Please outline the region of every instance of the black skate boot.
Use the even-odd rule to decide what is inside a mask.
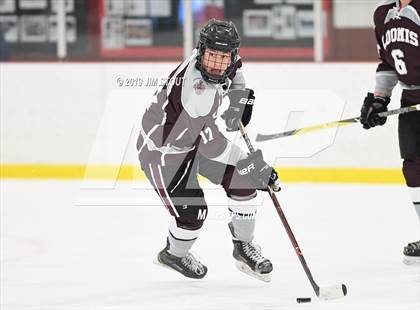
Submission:
[[[405,264],[410,265],[420,263],[420,241],[415,242],[410,243],[405,247],[404,248],[403,255],[404,253],[404,263],[407,263]]]
[[[232,240],[234,245],[233,256],[236,260],[236,265],[239,270],[249,275],[265,282],[270,282],[271,278],[270,274],[273,269],[272,263],[266,258],[261,255],[261,249],[259,245],[249,242],[249,243],[241,241],[235,238],[233,229],[233,225],[229,222],[229,227],[233,236]]]
[[[206,274],[208,269],[190,253],[183,257],[180,257],[173,255],[168,251],[169,247],[169,243],[167,241],[167,246],[161,251],[159,253],[157,257],[157,263],[163,266],[168,267],[176,271],[189,278],[199,279],[203,278]]]

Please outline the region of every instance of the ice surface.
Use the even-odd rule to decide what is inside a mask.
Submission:
[[[225,211],[223,206],[209,206],[209,217],[193,250],[210,269],[204,280],[189,280],[176,273],[153,264],[154,257],[164,245],[169,217],[155,193],[149,190],[136,192],[140,201],[155,201],[155,205],[137,206],[128,204],[120,206],[80,205],[80,182],[60,181],[23,181],[1,180],[1,310],[31,309],[238,309],[420,309],[420,266],[407,266],[402,263],[402,248],[407,243],[419,239],[419,224],[405,188],[401,186],[371,185],[286,184],[278,197],[314,276],[320,287],[345,283],[349,294],[342,299],[323,302],[316,298],[293,250],[282,225],[269,199],[260,207],[255,241],[262,246],[263,254],[272,260],[274,267],[271,283],[264,283],[249,277],[238,271],[231,256],[232,246],[226,220],[216,217],[215,213]],[[312,303],[296,304],[296,297],[312,297]],[[223,198],[223,191],[212,191],[209,200],[218,195]]]

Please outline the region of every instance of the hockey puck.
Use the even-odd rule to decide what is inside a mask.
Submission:
[[[304,303],[311,302],[311,298],[298,298],[296,299],[297,303]]]

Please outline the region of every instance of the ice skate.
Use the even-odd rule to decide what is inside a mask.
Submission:
[[[404,263],[408,265],[419,264],[420,262],[420,241],[409,243],[406,247],[405,245],[403,253],[404,255],[404,260],[403,258]]]
[[[207,267],[194,257],[191,253],[187,253],[187,255],[183,257],[179,257],[171,254],[168,250],[170,245],[167,245],[163,250],[159,252],[156,263],[160,265],[174,270],[189,278],[200,279],[206,275],[207,271]]]
[[[271,278],[270,274],[273,269],[272,263],[266,258],[261,255],[261,249],[259,245],[249,242],[244,242],[237,239],[234,236],[232,240],[234,245],[233,256],[236,260],[236,267],[241,271],[259,280],[266,282],[270,282]],[[233,228],[230,222],[229,227],[233,235]]]

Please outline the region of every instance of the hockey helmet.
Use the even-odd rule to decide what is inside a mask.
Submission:
[[[237,30],[233,22],[211,19],[202,29],[200,32],[199,40],[197,48],[198,50],[196,68],[200,71],[202,76],[205,81],[213,83],[224,83],[225,79],[231,74],[234,69],[234,64],[236,56],[238,53],[238,49],[240,45],[240,38]],[[224,52],[231,52],[231,62],[230,64],[222,75],[218,75],[210,73],[203,67],[203,59],[206,48],[213,50]]]

